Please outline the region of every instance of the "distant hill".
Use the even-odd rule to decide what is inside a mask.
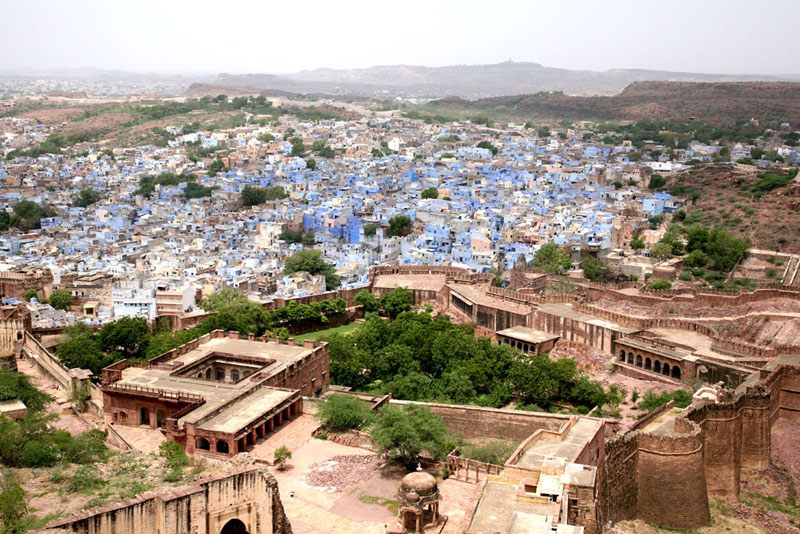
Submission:
[[[698,121],[719,125],[732,123],[738,119],[756,118],[768,122],[781,122],[800,123],[800,82],[743,82],[721,83],[657,82],[634,82],[616,96],[592,97],[570,96],[559,94],[537,94],[487,98],[472,101],[458,98],[450,98],[433,101],[419,108],[423,112],[463,117],[483,115],[499,119],[571,119],[628,120],[655,119],[688,120],[693,117]]]
[[[538,63],[522,62],[505,62],[496,64],[431,67],[398,65],[346,70],[320,69],[289,74],[246,74],[242,75],[220,74],[214,83],[219,85],[246,86],[264,89],[278,89],[287,91],[362,95],[367,96],[405,96],[439,98],[451,96],[475,98],[555,91],[560,91],[572,95],[615,95],[632,83],[638,81],[681,81],[704,82],[747,81],[777,81],[778,77],[743,75],[720,75],[635,69],[620,69],[604,71],[573,70],[545,67]]]

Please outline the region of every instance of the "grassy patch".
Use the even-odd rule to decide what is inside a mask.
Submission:
[[[311,332],[297,336],[294,336],[294,339],[301,342],[307,340],[317,341],[334,333],[346,334],[356,329],[361,323],[354,322],[347,324],[322,330]]]
[[[358,497],[359,501],[363,503],[368,504],[376,505],[384,507],[393,515],[397,515],[399,510],[399,504],[397,501],[380,497],[363,494]]]
[[[741,501],[750,506],[770,511],[774,511],[787,514],[795,519],[800,519],[800,507],[794,499],[790,499],[787,501],[783,501],[775,497],[763,495],[758,493],[746,492],[741,492]]]

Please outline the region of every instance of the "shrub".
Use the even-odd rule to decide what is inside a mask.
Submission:
[[[440,460],[448,453],[447,449],[449,436],[449,432],[442,419],[431,412],[427,407],[416,405],[405,405],[401,408],[389,404],[381,409],[372,428],[371,436],[381,452],[398,459],[409,466],[417,462],[421,453],[425,452],[435,460]]]
[[[365,289],[360,291],[354,298],[354,304],[362,306],[365,312],[374,312],[378,310],[380,305],[378,301],[374,295]]]
[[[691,404],[693,396],[683,389],[679,389],[672,392],[665,392],[659,395],[651,391],[646,392],[638,406],[642,410],[649,412],[671,401],[674,401],[674,406],[678,408],[685,408]]]
[[[494,440],[482,445],[469,444],[461,447],[460,452],[461,456],[475,461],[497,465],[503,465],[516,448],[514,443],[498,440]]]
[[[319,406],[315,416],[332,431],[336,432],[340,432],[352,429],[359,429],[365,427],[373,419],[373,413],[367,403],[354,396],[345,394],[332,394],[325,399]]]
[[[680,281],[691,281],[693,277],[691,273],[686,271],[682,271],[679,276]]]
[[[649,284],[649,288],[656,290],[665,290],[671,288],[671,283],[667,280],[660,279],[653,282]]]

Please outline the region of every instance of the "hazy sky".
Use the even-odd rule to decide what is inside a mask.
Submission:
[[[796,29],[800,20],[800,0],[413,0],[257,0],[0,0],[0,12],[5,23],[0,33],[0,68],[91,67],[160,72],[206,73],[287,72],[324,67],[351,68],[393,64],[440,65],[493,63],[507,60],[539,62],[546,66],[579,69],[641,68],[714,73],[800,73]]]

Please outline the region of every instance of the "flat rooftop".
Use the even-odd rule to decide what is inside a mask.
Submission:
[[[528,327],[520,326],[516,326],[504,330],[498,331],[497,334],[535,344],[541,343],[559,338],[561,336],[548,333],[540,330],[536,330]]]
[[[214,338],[169,362],[173,364],[180,362],[185,365],[173,370],[153,368],[131,367],[123,370],[121,379],[112,385],[133,386],[158,389],[172,393],[192,394],[201,396],[206,402],[179,419],[177,424],[195,423],[212,412],[234,401],[281,368],[311,354],[312,350],[307,348],[271,342],[267,343],[223,337]],[[264,359],[265,366],[253,374],[234,383],[200,379],[190,376],[181,376],[173,374],[213,353],[222,353]],[[235,402],[203,424],[202,429],[214,428],[226,432],[240,422],[256,412],[262,413],[279,404],[295,392],[286,389],[262,387],[260,391],[246,397],[240,402]]]
[[[520,315],[527,315],[533,311],[532,307],[521,303],[505,300],[489,295],[486,291],[485,286],[481,286],[468,284],[449,284],[451,291],[464,298],[474,304],[506,311]]]
[[[373,284],[373,288],[388,289],[393,289],[397,287],[404,287],[410,290],[429,291],[439,291],[443,289],[447,281],[446,275],[442,274],[385,274],[376,276]]]
[[[522,467],[540,469],[544,458],[559,458],[571,463],[583,446],[595,436],[602,427],[604,421],[586,418],[579,418],[561,441],[546,439],[540,439],[535,443],[521,456],[516,465]]]
[[[538,309],[543,312],[591,324],[612,330],[624,333],[632,333],[640,331],[637,329],[628,327],[609,321],[597,318],[593,316],[573,309],[572,305],[568,303],[563,304],[559,303],[547,303],[538,305]]]
[[[537,516],[560,517],[560,504],[553,502],[545,502],[541,503],[522,500],[517,501],[517,496],[522,490],[520,485],[489,480],[486,484],[480,501],[476,509],[468,532],[484,534],[507,533],[511,527],[515,513],[531,514]],[[545,530],[541,533],[549,532]]]

